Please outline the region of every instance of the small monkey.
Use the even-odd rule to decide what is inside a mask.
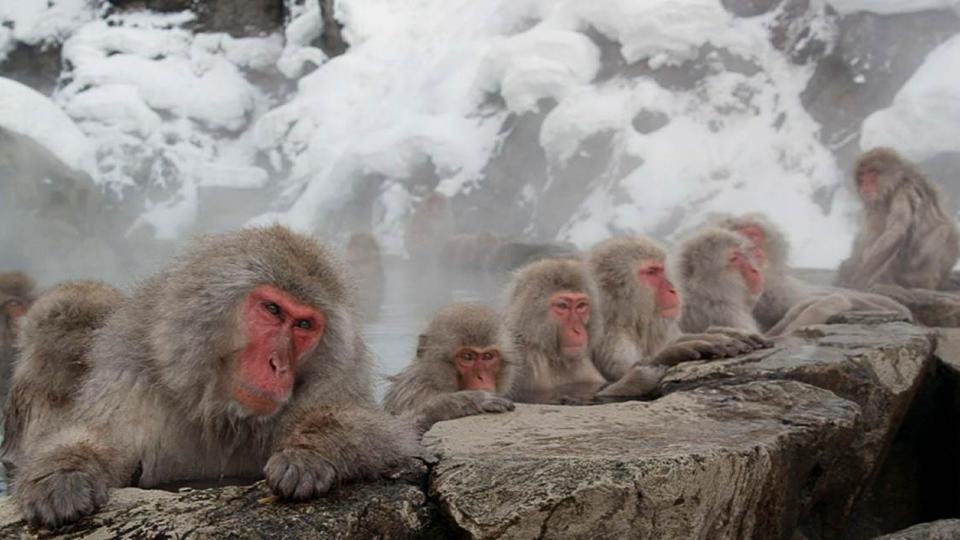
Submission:
[[[424,429],[438,421],[489,412],[501,412],[514,409],[512,402],[504,397],[511,394],[516,377],[517,367],[512,357],[503,345],[502,333],[499,315],[491,308],[477,304],[455,304],[441,309],[434,317],[419,338],[415,358],[405,369],[390,379],[392,383],[385,396],[384,406],[387,411],[396,414],[411,413],[420,415],[419,422]]]

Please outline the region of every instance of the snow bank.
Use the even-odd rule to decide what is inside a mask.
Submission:
[[[38,92],[24,85],[12,80],[0,77],[0,127],[7,130],[29,137],[43,146],[69,167],[89,173],[95,170],[93,145],[66,113],[52,101]]]
[[[942,44],[930,53],[921,66],[896,95],[890,107],[873,113],[863,123],[860,145],[864,150],[880,146],[893,146],[910,159],[920,161],[942,152],[960,152],[960,78],[956,69],[960,64],[960,36],[956,36]]]
[[[18,41],[31,45],[56,41],[60,41],[85,23],[93,19],[95,12],[92,1],[86,0],[49,0],[45,1],[27,0],[7,0],[0,3],[0,58],[1,60]]]
[[[960,9],[960,0],[826,0],[838,13],[844,15],[861,11],[871,12],[879,14],[907,13],[927,10],[946,9]]]

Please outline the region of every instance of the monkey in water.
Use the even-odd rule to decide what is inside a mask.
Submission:
[[[803,326],[825,323],[831,317],[844,311],[893,311],[912,321],[911,313],[906,307],[892,299],[882,295],[834,287],[816,286],[791,275],[787,263],[789,244],[783,233],[763,214],[754,213],[721,219],[718,226],[746,237],[750,242],[750,253],[763,275],[763,291],[753,310],[753,315],[760,328],[771,336],[786,335]]]
[[[680,323],[681,330],[688,332],[702,332],[712,326],[730,327],[753,333],[760,332],[752,311],[763,290],[763,276],[752,259],[749,240],[735,233],[721,228],[707,228],[694,234],[680,245],[677,255],[677,264],[684,301]]]
[[[947,288],[950,278],[950,272],[960,257],[960,243],[955,221],[945,210],[939,189],[914,165],[889,148],[877,148],[867,152],[860,157],[854,168],[854,180],[858,195],[864,206],[863,219],[850,256],[838,269],[836,283],[841,286],[862,289],[875,285],[889,284],[907,288],[938,289]]]
[[[108,498],[108,488],[128,486],[153,487],[167,483],[231,478],[265,478],[270,489],[281,498],[300,500],[322,495],[342,481],[374,477],[405,456],[419,453],[415,427],[374,407],[371,394],[371,357],[359,333],[350,284],[345,271],[331,251],[310,237],[275,226],[242,230],[199,240],[169,267],[145,282],[110,315],[94,336],[87,359],[90,371],[82,384],[66,428],[34,440],[23,451],[11,492],[24,517],[32,524],[53,528],[96,511]],[[43,346],[27,342],[24,348]]]
[[[492,308],[477,304],[454,304],[441,309],[433,318],[419,338],[415,358],[402,372],[390,378],[391,383],[384,400],[385,410],[395,414],[417,414],[420,428],[425,430],[438,421],[489,412],[503,412],[513,409],[513,403],[508,398],[516,381],[517,367],[513,357],[504,345],[499,315]]]
[[[641,235],[604,240],[590,251],[588,266],[598,285],[601,298],[604,332],[593,352],[594,362],[607,379],[638,382],[636,378],[645,376],[652,381],[658,381],[667,368],[680,361],[728,357],[771,346],[770,342],[761,336],[728,328],[709,328],[706,333],[685,334],[680,330],[678,322],[685,299],[681,299],[670,279],[664,249],[651,239]],[[600,392],[605,396],[613,396],[623,391],[624,384],[616,383]],[[624,377],[633,370],[632,377]]]

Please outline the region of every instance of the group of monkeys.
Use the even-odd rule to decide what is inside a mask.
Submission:
[[[457,304],[440,309],[420,336],[412,363],[392,379],[381,409],[372,398],[371,357],[360,330],[356,289],[350,267],[313,238],[279,226],[241,230],[198,240],[169,266],[126,294],[98,281],[63,282],[34,299],[30,280],[18,273],[0,275],[0,341],[6,399],[2,458],[12,479],[11,492],[24,517],[34,525],[53,528],[94,512],[107,501],[109,487],[152,487],[192,481],[263,478],[278,498],[300,500],[322,495],[344,481],[376,477],[406,458],[421,455],[419,436],[436,421],[514,408],[513,402],[577,404],[652,397],[665,371],[680,362],[728,357],[771,346],[773,339],[846,310],[896,311],[909,318],[909,310],[887,296],[862,290],[879,283],[906,289],[947,287],[959,247],[956,226],[943,209],[938,192],[913,166],[888,149],[877,149],[862,156],[853,175],[865,209],[863,227],[837,277],[851,289],[812,286],[788,274],[786,239],[769,220],[758,214],[724,218],[681,243],[669,269],[665,250],[650,238],[635,236],[605,240],[583,256],[555,256],[529,263],[513,273],[503,317],[482,304]],[[679,294],[667,274],[679,280]]]

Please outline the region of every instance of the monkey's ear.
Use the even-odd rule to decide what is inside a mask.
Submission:
[[[428,339],[426,334],[420,334],[418,337],[418,342],[416,352],[416,356],[418,359],[423,357],[427,346]]]

